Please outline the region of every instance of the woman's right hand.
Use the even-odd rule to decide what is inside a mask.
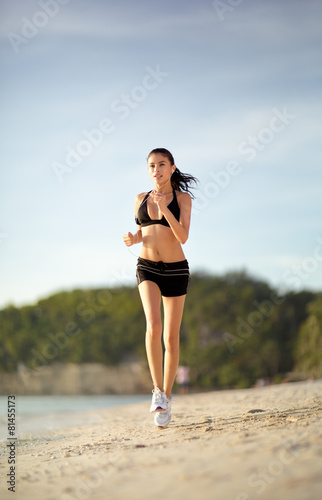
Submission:
[[[127,247],[134,245],[132,244],[135,244],[135,236],[130,232],[129,232],[123,236],[123,240]]]

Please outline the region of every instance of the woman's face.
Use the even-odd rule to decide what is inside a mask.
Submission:
[[[166,184],[170,179],[175,165],[171,165],[169,159],[165,156],[159,153],[154,153],[149,156],[148,161],[149,173],[152,180],[156,186],[160,187]]]

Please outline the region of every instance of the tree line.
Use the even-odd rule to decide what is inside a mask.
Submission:
[[[302,378],[322,376],[322,294],[309,291],[289,292],[280,294],[265,282],[257,279],[244,272],[232,272],[219,277],[203,273],[192,273],[182,322],[180,363],[190,367],[191,385],[197,388],[241,388],[253,386],[259,379],[278,382],[291,375]],[[30,370],[38,369],[57,361],[78,363],[93,362],[115,365],[130,359],[136,359],[146,362],[144,338],[145,332],[145,320],[137,288],[126,286],[107,289],[79,289],[57,293],[39,301],[34,305],[20,307],[8,306],[0,311],[1,334],[0,339],[0,371],[13,372],[23,366]]]

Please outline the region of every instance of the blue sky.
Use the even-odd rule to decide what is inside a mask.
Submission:
[[[184,249],[192,271],[207,271],[216,274],[244,270],[283,290],[322,289],[322,170],[321,166],[322,66],[321,1],[276,1],[246,0],[239,2],[122,0],[118,2],[98,0],[6,0],[1,3],[1,87],[2,103],[1,134],[3,146],[1,154],[0,231],[1,280],[0,305],[31,303],[56,291],[134,283],[135,267],[141,246],[125,247],[121,238],[126,231],[136,231],[133,211],[135,194],[152,188],[146,165],[146,156],[154,147],[166,147],[172,152],[179,168],[198,177],[200,181],[195,200],[189,240]]]

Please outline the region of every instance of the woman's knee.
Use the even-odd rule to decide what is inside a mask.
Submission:
[[[147,320],[146,326],[146,330],[147,336],[148,336],[152,339],[159,339],[161,338],[162,330],[162,325],[161,320],[152,318],[152,319]]]
[[[175,333],[176,334],[169,335],[164,339],[164,343],[166,351],[170,353],[174,353],[178,351],[179,349],[179,334]]]

